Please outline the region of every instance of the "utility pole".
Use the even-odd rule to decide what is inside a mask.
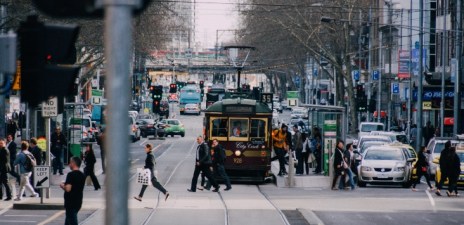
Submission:
[[[372,56],[371,52],[372,48],[372,36],[371,32],[372,32],[371,26],[372,12],[372,8],[370,5],[369,9],[368,28],[369,28],[368,39],[368,75],[369,73],[368,79],[367,96],[367,100],[368,106],[370,106],[371,94],[372,94],[371,91],[373,83],[372,82],[372,76],[373,72],[372,67]],[[367,121],[370,122],[370,113],[368,109],[367,117]]]
[[[462,70],[461,63],[462,55],[461,57],[462,51],[461,52],[462,44],[462,34],[463,36],[462,29],[462,2],[458,0],[456,3],[456,15],[455,28],[454,28],[456,36],[455,46],[456,56],[456,74],[454,82],[454,90],[455,88],[453,114],[454,115],[453,134],[457,135],[462,128],[460,130],[459,126],[461,123],[462,115],[460,115],[461,103],[461,82]]]
[[[389,4],[388,5],[389,10],[388,14],[389,32],[389,49],[389,74],[388,78],[385,82],[390,84],[390,87],[388,87],[389,92],[388,90],[390,100],[387,105],[388,108],[387,113],[387,130],[390,131],[391,123],[392,118],[391,117],[392,112],[391,112],[393,96],[391,85],[392,83],[392,60],[393,40],[392,29],[393,23],[392,19],[393,13],[392,9],[393,5],[392,4],[392,0],[390,0]]]
[[[0,137],[6,137],[6,130],[5,111],[6,111],[5,106],[5,94],[1,93],[0,94]],[[7,13],[6,7],[4,4],[0,4],[0,25],[4,25],[6,21]],[[5,86],[7,79],[5,78],[5,74],[4,74],[0,72],[0,86]],[[6,33],[5,29],[2,28],[0,31],[0,35]]]
[[[423,0],[419,0],[419,71],[418,80],[417,111],[417,120],[416,125],[417,123],[416,149],[420,149],[422,145],[422,136],[423,112],[423,102],[422,104],[423,98],[423,63],[423,21],[424,17],[423,6]]]
[[[447,60],[447,50],[448,46],[447,37],[447,26],[446,17],[448,13],[448,1],[444,0],[443,5],[444,9],[443,18],[443,25],[442,46],[442,66],[441,87],[441,92],[440,115],[440,136],[443,137],[444,135],[444,118],[445,110],[444,112],[445,104],[445,94],[444,96],[445,90],[445,79]]]
[[[105,14],[104,44],[105,50],[105,55],[107,63],[106,68],[109,76],[106,83],[106,87],[108,98],[108,103],[107,108],[108,112],[106,135],[112,139],[105,139],[105,145],[108,149],[112,149],[115,154],[108,154],[107,176],[105,181],[106,189],[105,195],[106,199],[105,224],[118,225],[124,225],[128,224],[128,172],[129,164],[128,160],[129,156],[127,150],[128,148],[127,133],[122,131],[126,130],[128,126],[127,113],[129,109],[130,97],[130,88],[127,79],[130,72],[132,33],[132,11],[135,6],[132,0],[103,0]]]
[[[408,105],[407,109],[408,109],[407,113],[408,119],[407,129],[408,133],[408,140],[410,140],[411,136],[411,119],[412,109],[411,105],[412,101],[412,86],[413,88],[412,81],[412,76],[413,78],[412,69],[412,19],[412,11],[413,7],[412,6],[413,2],[414,1],[410,0],[410,7],[408,16],[409,22],[409,34],[408,32],[409,40],[409,62],[408,66],[409,74],[409,79],[408,96],[408,100],[407,98]]]

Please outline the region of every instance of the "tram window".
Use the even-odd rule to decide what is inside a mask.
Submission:
[[[252,118],[251,123],[250,137],[264,137],[266,136],[265,132],[266,128],[266,123],[264,120],[258,119],[253,119]]]
[[[230,119],[230,130],[229,130],[231,138],[232,137],[247,137],[248,135],[248,119]]]
[[[212,132],[211,136],[214,137],[227,137],[228,133],[228,128],[227,123],[228,125],[228,121],[227,119],[219,118],[220,119],[216,119],[212,120]]]

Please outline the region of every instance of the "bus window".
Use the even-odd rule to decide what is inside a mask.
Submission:
[[[266,132],[265,134],[266,128],[266,121],[261,119],[251,119],[251,126],[250,133],[250,137],[261,138],[267,137],[266,136]]]
[[[210,136],[214,138],[221,137],[227,137],[228,135],[228,122],[227,118],[212,118],[211,121],[211,134]]]
[[[231,137],[242,138],[247,138],[248,136],[248,119],[236,118],[238,119],[231,118],[230,121],[229,132],[230,132],[229,136]]]

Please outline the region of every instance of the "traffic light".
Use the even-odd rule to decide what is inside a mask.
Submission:
[[[407,104],[406,103],[402,103],[401,107],[402,105],[402,111],[406,111],[407,110],[407,106],[406,108]]]
[[[200,81],[199,84],[201,89],[205,88],[204,87],[204,81]]]
[[[374,99],[370,99],[368,107],[368,111],[371,113],[374,113],[376,110],[376,100]]]
[[[154,100],[153,103],[153,112],[155,113],[159,113],[160,111],[160,101],[158,100]]]
[[[359,97],[365,95],[364,90],[364,89],[363,85],[359,84],[356,86],[356,96]]]
[[[163,92],[163,87],[161,85],[157,85],[156,87],[155,85],[152,93],[152,98],[157,100],[161,100]]]
[[[169,93],[177,93],[177,84],[170,84],[170,88]]]
[[[76,56],[75,43],[77,39],[79,30],[78,26],[72,25],[52,25],[39,22],[37,16],[29,16],[25,22],[22,22],[18,31],[20,44],[21,76],[21,95],[22,101],[27,102],[33,107],[53,96],[62,97],[73,95],[74,85],[80,69],[80,67],[73,65],[76,60]]]

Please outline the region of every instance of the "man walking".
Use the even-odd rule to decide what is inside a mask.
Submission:
[[[293,127],[294,135],[292,135],[292,141],[294,149],[296,154],[296,158],[298,162],[297,164],[296,171],[296,175],[299,176],[303,175],[304,170],[303,169],[303,144],[302,135],[298,128],[298,125],[295,124]]]
[[[3,199],[2,187],[1,186],[3,185],[5,189],[6,193],[6,197],[5,201],[8,201],[12,199],[11,191],[8,182],[8,173],[9,173],[11,169],[10,160],[10,154],[8,150],[5,146],[6,146],[5,141],[4,139],[0,139],[0,199]]]
[[[214,152],[213,159],[213,163],[215,170],[218,175],[222,177],[226,186],[225,191],[231,190],[231,183],[229,178],[225,170],[224,164],[226,157],[225,150],[223,146],[219,144],[218,140],[214,139],[212,143],[212,147]],[[209,180],[207,184],[210,184]]]
[[[10,157],[10,167],[11,165],[10,175],[15,178],[16,178],[18,185],[20,182],[20,178],[19,174],[15,171],[14,167],[14,163],[16,159],[17,155],[17,144],[14,142],[13,137],[12,135],[8,135],[7,138],[7,144],[6,144],[8,151],[9,149]]]
[[[104,142],[105,134],[103,128],[100,128],[100,133],[97,139],[97,144],[99,145],[100,149],[101,162],[103,174],[105,173],[105,149]]]
[[[54,161],[53,162],[53,173],[55,176],[58,170],[60,174],[60,175],[64,175],[63,172],[63,165],[62,160],[63,154],[63,150],[66,145],[66,138],[63,133],[62,135],[61,128],[57,127],[51,137],[51,149],[52,153],[55,157]]]
[[[444,149],[441,151],[439,161],[439,165],[441,173],[440,181],[436,185],[437,190],[435,192],[437,196],[441,196],[440,188],[441,190],[443,186],[446,179],[449,179],[449,168],[450,163],[448,157],[450,153],[451,149],[451,142],[449,141],[448,140],[445,144]]]
[[[220,187],[219,186],[213,177],[211,173],[212,163],[211,156],[208,145],[204,142],[204,140],[202,136],[198,136],[197,141],[198,145],[196,153],[196,163],[190,189],[187,190],[190,192],[196,192],[196,188],[200,172],[203,172],[208,180],[213,185],[215,189],[214,188],[213,192],[218,192]]]
[[[33,167],[35,163],[35,160],[32,154],[28,151],[30,145],[26,142],[24,140],[21,144],[21,153],[19,153],[14,163],[15,166],[19,164],[20,172],[20,179],[21,177],[19,192],[17,197],[14,201],[19,201],[21,200],[25,190],[26,189],[31,192],[31,197],[38,197],[39,195],[34,190],[29,181],[31,176]]]
[[[332,190],[339,190],[335,186],[339,177],[342,175],[344,175],[344,169],[342,166],[343,159],[344,155],[343,153],[344,143],[342,140],[338,140],[336,148],[333,154],[334,154],[334,159],[333,163],[334,171],[334,175],[332,183]],[[341,179],[340,182],[343,182]]]
[[[79,170],[81,163],[80,158],[76,157],[72,157],[69,163],[69,166],[71,170],[67,175],[65,182],[60,184],[60,186],[64,191],[64,205],[66,213],[65,225],[78,225],[78,220],[77,216],[80,209],[81,209],[83,198],[83,191],[85,183],[85,175]]]

